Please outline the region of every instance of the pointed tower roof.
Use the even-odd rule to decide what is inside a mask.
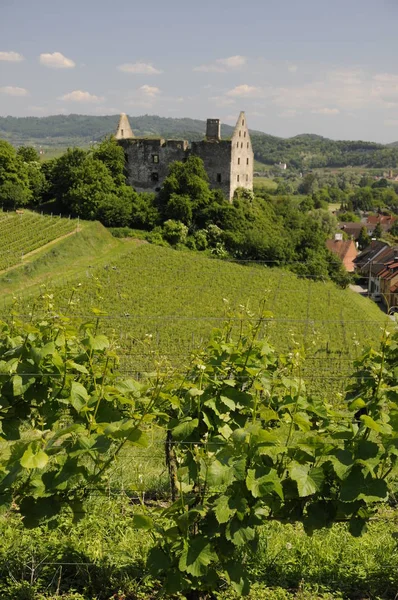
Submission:
[[[117,129],[115,134],[115,138],[119,140],[122,139],[129,139],[134,138],[134,135],[130,125],[128,119],[127,115],[125,113],[121,113]]]
[[[247,128],[246,121],[245,113],[246,112],[242,111],[240,113],[235,127],[234,134],[237,133],[242,126]]]

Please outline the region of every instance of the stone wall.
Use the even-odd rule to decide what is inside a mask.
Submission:
[[[188,154],[188,142],[183,140],[146,139],[135,138],[126,140],[119,140],[119,144],[123,147],[125,153],[126,161],[127,180],[128,184],[134,187],[138,192],[149,191],[157,192],[161,187],[165,178],[168,174],[170,163],[176,161],[184,161]]]
[[[146,191],[158,192],[168,174],[170,164],[175,161],[185,161],[191,153],[201,158],[209,178],[210,188],[215,189],[220,189],[231,202],[236,188],[241,187],[253,190],[253,167],[254,157],[249,132],[247,127],[245,113],[241,111],[233,136],[231,140],[219,140],[220,124],[219,119],[207,119],[207,139],[199,142],[193,142],[190,149],[187,140],[173,140],[140,138],[124,139],[118,139],[119,144],[123,147],[126,159],[127,182],[139,192]],[[121,119],[124,138],[129,124],[126,116],[122,114]]]
[[[230,200],[230,186],[231,182],[230,178],[231,166],[231,142],[226,140],[215,142],[204,141],[198,142],[192,142],[191,149],[191,153],[199,157],[203,160],[204,166],[209,178],[210,187],[213,189],[221,189],[226,197]]]
[[[231,157],[231,181],[230,198],[233,198],[234,191],[239,187],[253,190],[253,177],[254,155],[251,143],[249,132],[247,127],[245,114],[241,112],[231,141],[232,148]]]

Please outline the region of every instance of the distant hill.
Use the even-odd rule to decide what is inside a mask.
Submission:
[[[302,134],[289,138],[282,138],[251,130],[255,159],[265,164],[270,165],[285,161],[291,169],[305,170],[326,167],[336,168],[351,166],[357,166],[382,169],[398,167],[398,142],[387,146],[371,142],[357,141],[336,141],[314,134]],[[92,142],[98,141],[116,130],[119,115],[93,116],[72,114],[43,117],[0,117],[0,138],[6,139],[15,146],[26,144],[40,145],[46,148],[65,148],[69,146],[87,146]],[[205,121],[187,118],[166,118],[153,115],[145,115],[137,117],[129,117],[132,128],[137,136],[161,136],[167,138],[182,138],[190,141],[202,139],[205,133]],[[234,127],[227,125],[222,125],[221,131],[224,138],[231,137]]]

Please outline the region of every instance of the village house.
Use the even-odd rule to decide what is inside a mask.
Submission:
[[[390,279],[386,279],[387,275],[385,271],[387,265],[392,264],[398,261],[398,246],[391,247],[386,243],[374,239],[369,246],[364,251],[360,253],[354,261],[356,271],[366,277],[368,281],[368,292],[370,297],[376,301],[383,301],[386,305],[388,304],[383,295],[387,292],[389,294],[396,293],[391,291],[390,287],[396,281],[391,282]]]
[[[379,273],[381,300],[389,310],[390,309],[398,306],[398,254],[396,259],[392,260],[385,264],[384,269]]]
[[[352,273],[355,269],[355,265],[354,261],[358,254],[355,242],[352,240],[343,240],[342,234],[336,233],[334,239],[330,239],[326,241],[326,246],[328,250],[339,257],[348,272]]]
[[[359,222],[339,222],[339,228],[354,240],[358,240],[359,233],[364,226],[369,236],[372,236],[377,225],[380,224],[382,231],[387,233],[391,230],[398,217],[387,215],[372,215],[365,217]]]

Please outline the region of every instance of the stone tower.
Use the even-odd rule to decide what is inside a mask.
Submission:
[[[221,129],[220,120],[218,119],[207,119],[206,132],[206,141],[217,141],[217,142],[221,140]]]
[[[253,191],[253,170],[254,156],[249,131],[247,125],[245,113],[242,111],[239,116],[231,141],[231,167],[230,190],[230,199],[232,199],[235,191],[239,186]]]
[[[121,113],[116,133],[115,132],[115,137],[117,140],[126,139],[130,139],[134,138],[133,132],[129,123],[127,115],[125,113]]]

